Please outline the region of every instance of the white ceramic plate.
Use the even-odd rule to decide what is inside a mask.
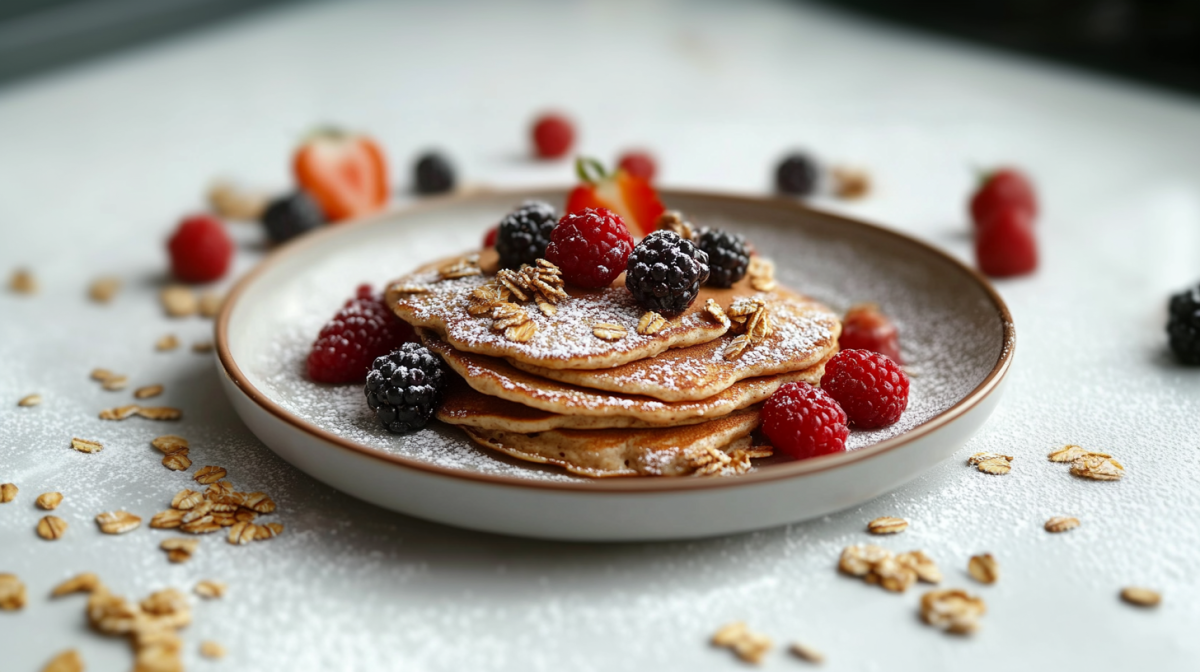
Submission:
[[[559,206],[565,200],[562,190],[461,196],[429,200],[411,209],[314,233],[277,251],[233,288],[217,322],[217,343],[225,390],[243,420],[264,443],[290,463],[342,491],[395,511],[462,527],[514,535],[573,540],[638,540],[698,537],[759,529],[811,518],[864,502],[900,485],[953,454],[979,427],[995,408],[1013,352],[1014,329],[1006,306],[981,276],[927,245],[882,228],[807,209],[793,202],[685,192],[663,192],[667,206],[685,211],[695,223],[739,231],[776,264],[779,280],[842,311],[856,302],[875,301],[899,324],[904,358],[913,374],[909,408],[897,426],[851,434],[849,452],[802,461],[775,458],[746,475],[723,478],[631,478],[592,480],[571,476],[558,469],[517,461],[473,445],[458,429],[438,424],[402,438],[381,430],[370,416],[360,386],[324,386],[306,381],[303,361],[318,330],[362,281],[380,286],[423,262],[478,246],[484,231],[524,198],[542,198]]]

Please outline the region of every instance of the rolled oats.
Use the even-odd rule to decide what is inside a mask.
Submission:
[[[1089,452],[1077,445],[1067,445],[1053,451],[1048,455],[1048,459],[1053,462],[1063,463],[1068,462],[1072,462],[1078,458]]]
[[[15,293],[29,295],[36,293],[38,289],[38,284],[31,271],[27,269],[17,269],[10,278],[9,285],[10,290]]]
[[[1131,604],[1142,607],[1154,607],[1159,605],[1162,599],[1161,594],[1156,591],[1147,588],[1139,587],[1126,587],[1121,590],[1120,596],[1123,600]]]
[[[656,230],[667,230],[675,233],[686,240],[693,240],[695,237],[695,231],[693,226],[683,217],[681,212],[677,211],[666,211],[658,217],[655,223]]]
[[[138,407],[136,414],[146,419],[158,421],[174,421],[182,418],[182,411],[172,407]]]
[[[198,582],[194,588],[194,592],[199,596],[206,599],[217,599],[223,597],[228,587],[222,582],[206,579]]]
[[[102,388],[109,391],[119,391],[124,389],[128,384],[128,377],[124,375],[114,375],[103,381]]]
[[[211,291],[207,291],[200,296],[199,303],[199,311],[202,316],[208,318],[214,317],[218,314],[223,303],[223,297],[215,292]]]
[[[852,576],[861,577],[868,575],[876,564],[893,556],[891,551],[875,545],[865,544],[860,544],[846,547],[841,554],[839,561],[839,570]]]
[[[751,632],[743,622],[733,622],[721,627],[713,636],[711,641],[713,645],[730,649],[743,661],[755,664],[759,664],[771,648],[772,643],[769,637],[757,633]]]
[[[100,303],[109,303],[115,296],[120,289],[122,284],[119,278],[112,276],[105,276],[95,279],[89,286],[88,295],[94,301]]]
[[[117,375],[111,371],[101,368],[95,368],[90,373],[90,379],[100,382],[103,382],[108,379]]]
[[[532,322],[526,322],[522,324],[507,328],[504,332],[505,338],[511,341],[521,343],[525,343],[530,341],[536,333],[536,325]]]
[[[185,510],[192,509],[197,505],[204,501],[204,494],[188,489],[184,489],[175,494],[170,505],[175,509]]]
[[[165,389],[163,385],[159,384],[154,384],[137,388],[134,392],[134,397],[138,399],[152,398],[161,394]]]
[[[88,619],[93,628],[103,633],[113,635],[125,635],[134,631],[139,621],[140,614],[136,605],[131,604],[121,597],[112,594],[103,587],[99,587],[91,593],[88,600],[87,609]]]
[[[169,454],[189,449],[189,442],[185,438],[174,435],[164,435],[155,438],[150,442],[154,447],[164,454]]]
[[[0,485],[0,503],[7,503],[13,501],[16,497],[20,489],[14,483],[4,483]]]
[[[482,270],[480,269],[478,255],[472,255],[446,265],[439,269],[439,275],[442,280],[449,280],[478,275],[482,275]]]
[[[621,340],[627,336],[627,332],[626,328],[618,324],[606,323],[598,323],[593,326],[593,335],[603,340],[610,341]]]
[[[53,510],[57,508],[64,498],[60,492],[47,492],[39,495],[35,501],[36,506],[44,510]]]
[[[1055,533],[1059,533],[1071,530],[1080,526],[1080,520],[1074,517],[1059,516],[1055,516],[1046,521],[1043,528],[1048,532]]]
[[[272,499],[263,492],[254,492],[246,495],[245,500],[243,505],[248,508],[258,513],[269,514],[275,511],[276,506]]]
[[[210,640],[203,640],[200,645],[199,652],[201,656],[211,659],[218,659],[223,658],[226,654],[225,649],[217,642]]]
[[[169,285],[160,292],[160,300],[165,312],[169,317],[176,318],[186,317],[196,314],[199,308],[199,303],[193,290],[183,285]]]
[[[96,590],[100,585],[99,577],[95,573],[85,572],[68,579],[57,585],[52,591],[51,597],[59,597],[76,593],[90,593]]]
[[[254,525],[255,531],[255,540],[265,540],[273,538],[281,534],[284,528],[283,524],[277,522],[274,522],[263,525]]]
[[[836,166],[831,169],[834,195],[843,199],[857,199],[867,196],[871,189],[871,179],[869,173],[862,169],[845,166]]]
[[[180,527],[183,522],[184,511],[176,509],[167,509],[156,514],[150,520],[149,527],[157,529],[172,529]]]
[[[907,521],[901,518],[887,516],[875,519],[869,522],[867,528],[869,533],[879,535],[894,534],[902,532],[907,529],[908,525]]]
[[[43,399],[41,395],[36,393],[25,396],[18,401],[18,406],[23,407],[30,407],[39,405],[42,403]]]
[[[227,480],[220,480],[211,483],[205,492],[205,498],[209,500],[214,500],[234,494],[233,486]]]
[[[26,586],[17,575],[9,573],[0,573],[0,610],[9,611],[21,610],[25,605],[27,597]]]
[[[1011,463],[1014,457],[991,452],[982,452],[972,455],[968,460],[968,464],[976,467],[978,471],[993,475],[1003,475],[1011,472]]]
[[[37,534],[42,538],[48,540],[56,540],[62,537],[69,526],[64,520],[56,516],[48,515],[39,520],[36,527]]]
[[[774,278],[775,268],[773,262],[758,256],[753,256],[750,260],[747,271],[747,276],[749,279],[751,287],[755,290],[765,292],[772,291],[776,286],[776,282]]]
[[[975,555],[970,558],[968,565],[968,572],[973,578],[981,583],[988,584],[993,584],[998,580],[999,574],[999,569],[998,564],[994,557],[989,553],[985,553],[980,555]]]
[[[53,658],[43,667],[41,672],[84,672],[85,668],[84,662],[77,650],[71,649],[59,653]]]
[[[161,337],[156,341],[155,346],[156,350],[161,351],[170,351],[179,347],[179,340],[174,334],[168,334]]]
[[[99,418],[103,420],[110,420],[117,421],[124,420],[138,414],[140,410],[139,405],[126,405],[124,406],[102,410],[99,414]]]
[[[707,315],[718,323],[727,328],[731,326],[730,319],[721,306],[713,299],[710,298],[706,301],[704,309]]]
[[[1093,480],[1110,481],[1120,480],[1124,474],[1124,467],[1112,457],[1099,454],[1088,453],[1078,458],[1071,463],[1070,473],[1077,476]]]
[[[256,539],[256,525],[252,523],[242,522],[238,522],[229,528],[227,539],[228,544],[241,545],[245,545]]]
[[[896,562],[913,570],[919,580],[926,583],[937,584],[942,580],[943,576],[939,568],[934,561],[920,550],[915,550],[895,555]]]
[[[221,526],[214,522],[211,515],[207,515],[192,522],[184,523],[179,528],[181,531],[193,534],[208,534],[222,530]]]
[[[875,564],[870,574],[865,577],[868,583],[877,583],[883,588],[892,592],[904,592],[918,579],[917,572],[912,567],[901,563],[894,557],[887,557]]]
[[[207,195],[209,204],[214,213],[223,219],[227,219],[252,222],[259,220],[266,209],[270,200],[267,195],[247,190],[225,180],[218,180],[212,184]]]
[[[207,485],[213,484],[226,477],[227,473],[224,468],[217,466],[205,466],[197,470],[192,478],[200,484]]]
[[[213,509],[213,505],[211,501],[206,500],[201,502],[185,513],[182,519],[182,523],[189,523],[200,520],[206,516],[210,515]]]
[[[97,515],[95,519],[101,531],[106,534],[123,534],[133,530],[140,526],[142,519],[138,516],[123,510],[109,512],[105,512]]]
[[[647,311],[640,319],[635,331],[641,335],[651,335],[657,333],[667,326],[667,321],[663,316],[656,312],[652,311]]]
[[[824,659],[824,655],[819,651],[809,646],[799,642],[794,641],[789,645],[789,650],[794,656],[811,663],[819,665],[823,663]]]
[[[214,349],[214,345],[212,341],[198,341],[192,344],[192,352],[201,354],[212,352]]]
[[[192,463],[188,455],[188,450],[185,449],[166,455],[162,459],[162,463],[167,469],[178,471],[183,471],[189,469]]]
[[[978,629],[980,617],[986,613],[986,606],[981,598],[975,597],[960,589],[930,591],[921,597],[921,616],[926,623],[938,627],[944,627],[948,632],[956,634],[970,634]]]
[[[523,307],[514,303],[500,303],[493,309],[492,316],[493,322],[492,329],[502,331],[510,327],[517,326],[529,322],[531,318]]]
[[[729,360],[734,360],[740,357],[751,344],[750,338],[747,334],[743,334],[734,338],[725,348],[723,352],[724,359]]]

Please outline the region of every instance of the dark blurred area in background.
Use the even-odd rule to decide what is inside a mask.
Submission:
[[[1025,53],[1041,56],[1200,94],[1200,0],[824,0],[824,4],[860,14]],[[158,40],[290,0],[0,0],[0,84],[139,44]]]

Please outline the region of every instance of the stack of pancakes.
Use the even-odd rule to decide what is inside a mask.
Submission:
[[[769,448],[753,448],[751,435],[759,425],[761,404],[781,385],[795,380],[818,384],[826,361],[836,353],[841,323],[827,307],[777,285],[771,264],[756,258],[747,277],[728,289],[704,288],[687,312],[672,317],[650,313],[636,303],[620,277],[608,288],[590,290],[566,286],[554,265],[540,259],[534,267],[501,271],[494,251],[487,250],[430,264],[389,284],[386,300],[398,316],[416,327],[419,336],[456,374],[436,418],[463,428],[474,442],[521,459],[556,465],[588,477],[742,473],[750,468],[750,458],[770,455]]]

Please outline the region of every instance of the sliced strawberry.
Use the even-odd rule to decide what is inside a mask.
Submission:
[[[365,136],[351,134],[335,129],[321,129],[311,134],[295,153],[293,167],[297,182],[318,204],[331,223],[363,216],[382,209],[387,203],[389,190],[386,162],[380,147],[371,139]]]
[[[565,209],[567,215],[589,208],[605,208],[618,214],[636,238],[643,237],[654,230],[655,221],[665,210],[656,191],[648,181],[620,169],[610,175],[596,159],[579,158],[575,166],[582,183],[569,194]]]

